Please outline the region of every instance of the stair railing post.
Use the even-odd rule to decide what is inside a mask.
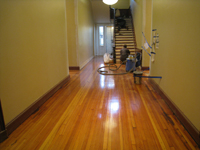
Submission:
[[[115,45],[116,45],[115,40],[115,30],[116,28],[115,23],[116,25],[115,20],[115,8],[111,8],[111,7],[109,8],[113,10],[113,16],[110,17],[113,18],[113,28],[114,26],[113,31],[113,42],[112,40],[113,46],[112,45],[113,48],[113,62],[116,63],[116,58]]]

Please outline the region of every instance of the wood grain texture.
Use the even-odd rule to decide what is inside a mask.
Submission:
[[[173,102],[160,88],[152,79],[147,80],[149,81],[148,83],[155,89],[168,105],[176,116],[180,121],[186,129],[196,142],[200,147],[200,132],[190,121],[184,114]]]
[[[69,66],[69,70],[80,70],[80,67],[78,66]]]
[[[199,150],[197,145],[165,103],[160,95],[153,89],[149,83],[148,79],[142,79],[142,84],[138,85],[134,84],[133,75],[131,74],[111,76],[104,76],[97,73],[97,68],[104,65],[102,57],[94,57],[81,71],[70,71],[70,80],[60,89],[33,114],[9,136],[9,138],[0,144],[0,150],[14,150],[18,149],[33,150],[37,149],[44,150],[63,150],[61,149],[78,150],[84,149],[91,150],[124,150],[134,149],[137,150],[160,150],[167,149],[185,150],[192,149]],[[117,71],[121,72],[125,71],[125,64]]]

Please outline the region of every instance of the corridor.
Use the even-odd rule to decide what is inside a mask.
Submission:
[[[10,149],[14,150],[18,149],[33,150],[39,149],[58,150],[66,149],[71,150],[77,150],[86,149],[95,150],[110,149],[115,150],[122,149],[127,150],[131,149],[140,150],[160,150],[164,149],[171,150],[185,150],[194,149],[199,150],[196,144],[159,95],[152,87],[148,80],[149,79],[142,79],[142,84],[138,85],[134,84],[133,75],[132,73],[124,75],[106,76],[98,74],[97,70],[100,66],[104,65],[102,57],[95,57],[80,71],[70,71],[70,81],[54,94],[38,111],[33,114],[2,143],[0,145],[1,150]],[[119,72],[125,71],[125,66],[121,66]]]

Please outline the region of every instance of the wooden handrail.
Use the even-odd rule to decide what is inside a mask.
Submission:
[[[116,43],[115,42],[115,27],[116,29],[115,22],[115,8],[111,8],[111,5],[110,7],[110,20],[113,19],[113,28],[114,26],[113,33],[113,39],[112,43],[114,44],[113,49],[113,62],[116,63],[116,59],[115,48]]]

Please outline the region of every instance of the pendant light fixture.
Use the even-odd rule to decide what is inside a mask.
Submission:
[[[108,5],[112,5],[118,2],[118,0],[103,0],[104,3]]]

